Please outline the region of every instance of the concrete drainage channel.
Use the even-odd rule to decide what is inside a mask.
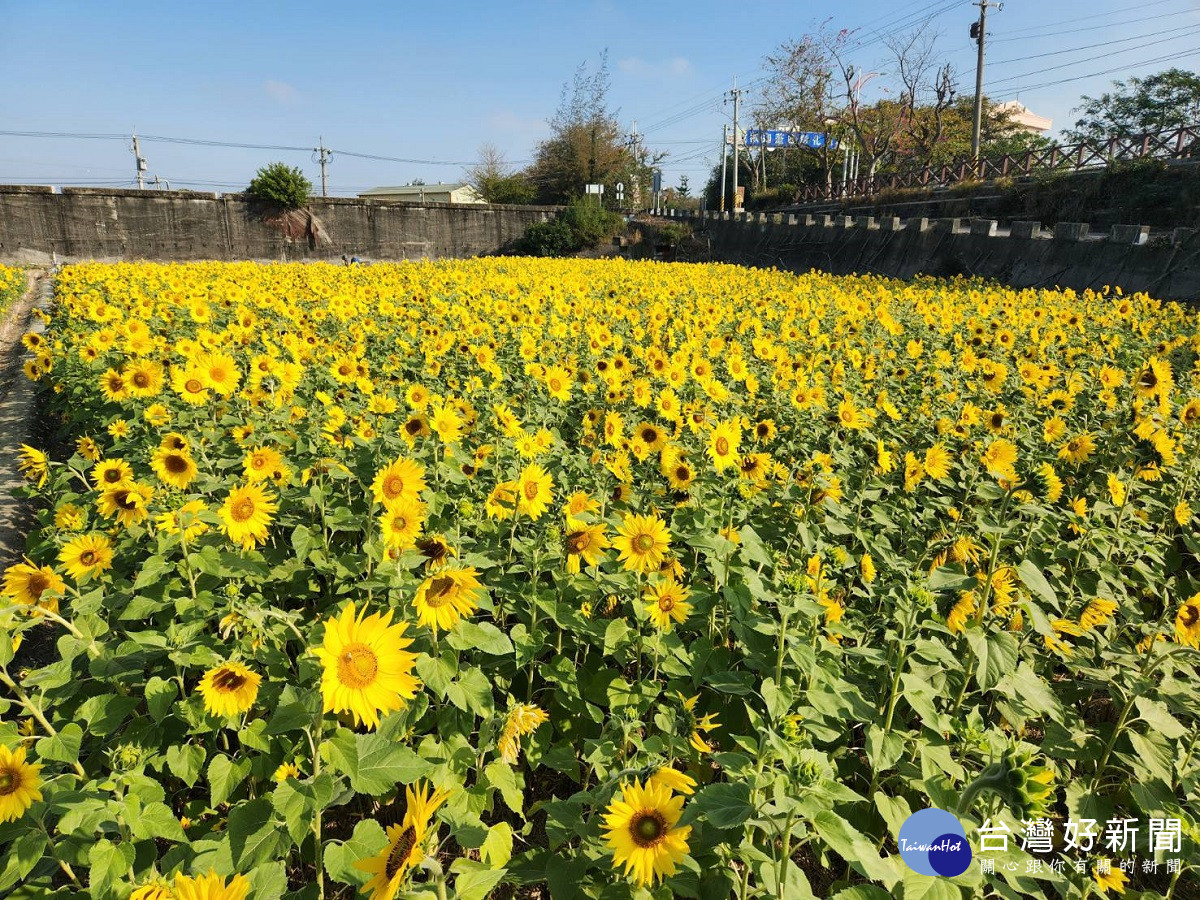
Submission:
[[[26,353],[20,339],[27,331],[43,332],[45,323],[33,314],[34,307],[47,307],[52,293],[52,280],[47,273],[30,271],[28,291],[10,308],[8,315],[0,325],[0,571],[21,558],[25,536],[33,517],[33,511],[27,500],[16,496],[16,490],[27,483],[17,466],[22,443],[42,448],[35,413],[36,387],[24,375],[22,363]]]

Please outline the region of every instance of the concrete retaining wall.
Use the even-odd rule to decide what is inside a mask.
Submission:
[[[339,259],[344,254],[370,259],[468,257],[497,252],[522,235],[528,225],[551,218],[555,207],[398,202],[334,198],[313,198],[308,212],[265,221],[262,208],[241,195],[178,191],[149,191],[67,187],[57,194],[48,186],[0,186],[0,263],[46,263],[54,256],[61,261],[137,259],[161,260],[308,259]]]
[[[1151,240],[1143,227],[1117,225],[1102,233],[1094,233],[1083,223],[1058,223],[1051,232],[1032,222],[1013,222],[1008,229],[999,229],[993,220],[921,219],[874,217],[709,213],[663,210],[664,215],[691,223],[698,238],[707,238],[714,259],[750,265],[775,266],[795,271],[822,270],[837,274],[874,273],[909,279],[918,274],[946,276],[975,275],[997,279],[1014,287],[1061,287],[1079,290],[1118,286],[1127,293],[1145,292],[1160,299],[1200,301],[1200,232],[1184,228]]]

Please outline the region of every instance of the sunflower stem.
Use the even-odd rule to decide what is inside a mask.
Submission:
[[[8,687],[21,705],[26,708],[32,717],[39,723],[49,736],[56,736],[58,732],[45,717],[40,708],[38,708],[20,686],[8,674],[6,668],[0,667],[0,681]],[[88,777],[77,759],[72,765],[80,779],[86,781]]]

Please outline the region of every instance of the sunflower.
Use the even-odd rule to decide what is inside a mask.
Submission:
[[[710,435],[707,451],[717,472],[722,472],[736,463],[741,436],[741,430],[736,421],[720,423],[714,427]]]
[[[981,457],[981,461],[987,470],[996,477],[1011,481],[1016,479],[1015,465],[1017,458],[1017,447],[1011,442],[1006,439],[1001,438],[992,441],[986,448]]]
[[[58,595],[64,594],[66,590],[65,581],[48,566],[36,567],[30,561],[9,566],[4,575],[4,587],[0,595],[7,597],[15,604],[46,608],[56,613],[58,608]],[[43,599],[48,592],[50,596]]]
[[[506,520],[513,517],[516,499],[516,481],[506,481],[497,484],[490,493],[485,502],[485,511],[489,517],[499,520]]]
[[[607,844],[613,851],[614,868],[624,864],[625,874],[632,877],[639,886],[651,885],[660,879],[674,874],[678,864],[689,852],[688,839],[692,826],[677,826],[685,799],[681,796],[673,797],[670,788],[661,783],[648,782],[644,787],[636,778],[631,784],[623,785],[620,795],[609,804],[605,812],[603,828]]]
[[[1119,868],[1112,868],[1110,860],[1106,859],[1096,862],[1093,868],[1093,876],[1101,893],[1106,895],[1110,889],[1120,894],[1125,894],[1125,885],[1128,879],[1124,871]]]
[[[665,467],[664,473],[670,486],[675,490],[680,492],[687,491],[695,479],[695,471],[691,464],[685,459],[680,458],[674,461],[669,467]]]
[[[110,368],[100,377],[100,388],[105,399],[110,402],[120,402],[129,396],[127,385],[121,372]]]
[[[378,856],[362,859],[354,863],[355,868],[374,875],[363,887],[363,891],[371,891],[371,900],[394,900],[410,871],[424,858],[424,845],[434,814],[450,795],[448,791],[436,789],[422,780],[414,787],[406,787],[406,812],[400,824],[390,826],[387,831],[387,843]]]
[[[278,766],[273,775],[273,779],[278,782],[283,782],[289,779],[297,779],[301,778],[301,772],[298,765],[294,762],[283,762]]]
[[[79,583],[112,568],[113,554],[111,543],[106,536],[89,534],[76,537],[62,546],[57,557],[69,575]]]
[[[228,718],[247,712],[254,704],[262,678],[239,662],[226,662],[207,671],[196,688],[203,698],[206,711],[212,715]]]
[[[1086,461],[1096,450],[1095,440],[1090,433],[1082,433],[1071,438],[1057,453],[1059,458],[1073,465],[1077,465]]]
[[[202,371],[197,367],[182,368],[177,366],[172,368],[171,375],[171,385],[173,390],[187,403],[191,405],[202,405],[208,401],[210,391]]]
[[[409,459],[398,458],[376,474],[372,484],[373,500],[387,507],[402,500],[416,501],[426,486],[424,466]]]
[[[222,528],[233,543],[239,543],[246,551],[266,541],[273,514],[279,509],[273,493],[258,483],[249,483],[232,489],[218,513],[222,521]]]
[[[612,546],[619,551],[619,557],[627,570],[649,573],[655,571],[666,555],[670,542],[670,534],[665,523],[655,515],[643,516],[627,514],[618,528],[618,536],[613,539]]]
[[[175,875],[173,900],[244,900],[249,895],[251,884],[245,877],[239,874],[233,875],[228,881],[211,870],[207,875],[192,877],[181,874]]]
[[[1135,390],[1139,396],[1150,398],[1158,396],[1165,397],[1170,394],[1174,386],[1174,379],[1170,364],[1153,356],[1141,371],[1134,381]]]
[[[18,468],[29,480],[35,482],[38,488],[43,487],[48,478],[49,468],[49,459],[45,453],[28,445],[22,444],[18,456]]]
[[[553,498],[553,476],[537,463],[531,463],[522,470],[516,484],[517,514],[525,513],[535,521],[545,512]]]
[[[450,630],[463,618],[470,615],[478,606],[477,598],[482,588],[477,576],[478,572],[474,567],[458,568],[446,567],[423,581],[416,591],[413,602],[418,614],[418,623],[430,627],[436,635],[439,630]]]
[[[694,794],[697,782],[688,775],[669,766],[665,766],[656,770],[648,779],[647,786],[664,786],[675,792],[686,795]]]
[[[139,398],[147,398],[155,396],[161,392],[164,381],[164,373],[162,365],[156,362],[142,360],[134,363],[123,375],[124,381],[131,396]]]
[[[503,762],[510,764],[516,763],[520,750],[520,737],[533,733],[542,723],[549,721],[549,717],[546,711],[535,705],[517,703],[511,708],[506,717],[497,744]]]
[[[99,491],[122,486],[132,485],[134,480],[133,469],[121,459],[112,459],[97,463],[93,468],[91,475],[93,483]]]
[[[682,708],[685,720],[685,729],[689,735],[689,744],[700,753],[711,753],[715,748],[705,739],[704,734],[717,728],[719,724],[716,720],[716,714],[707,714],[697,717],[694,712],[699,699],[699,694],[689,698],[684,698],[679,694],[682,704]]]
[[[461,438],[464,421],[452,404],[447,403],[432,408],[429,420],[429,428],[445,443],[449,444],[458,442]]]
[[[404,637],[406,623],[390,624],[393,612],[367,616],[365,607],[356,615],[355,603],[350,602],[339,617],[326,622],[323,646],[313,650],[324,666],[321,684],[325,712],[349,712],[357,723],[373,729],[379,725],[379,712],[385,713],[402,708],[406,701],[414,697],[421,684],[412,674],[417,655],[404,651],[413,641]]]
[[[156,880],[134,889],[130,895],[128,900],[174,900],[174,894],[170,886],[162,880]]]
[[[923,464],[925,472],[930,478],[937,480],[948,477],[951,465],[951,456],[941,442],[935,444],[926,451]]]
[[[388,548],[398,550],[410,549],[416,545],[416,539],[422,528],[427,508],[424,503],[414,500],[404,500],[385,508],[380,518],[381,528],[385,544]]]
[[[54,526],[63,531],[69,532],[81,530],[86,523],[86,515],[80,507],[72,503],[66,503],[56,509],[54,519]]]
[[[1195,648],[1200,649],[1200,592],[1187,600],[1179,608],[1175,621],[1175,635],[1178,643]]]
[[[691,611],[691,604],[687,602],[689,589],[668,578],[647,589],[646,594],[647,601],[646,608],[653,624],[661,630],[670,630],[674,623],[684,623]]]
[[[270,479],[283,465],[283,456],[276,450],[269,447],[257,447],[250,450],[243,460],[243,471],[248,481],[257,481]]]
[[[241,374],[237,367],[235,359],[230,355],[222,353],[212,353],[204,355],[196,361],[205,386],[223,397],[229,397],[235,392],[241,380]]]
[[[155,524],[158,529],[168,534],[182,534],[185,541],[191,541],[209,530],[209,525],[200,518],[201,514],[208,512],[207,505],[201,500],[193,500],[184,504],[178,510],[168,511],[158,516],[155,520]]]
[[[566,570],[570,574],[579,573],[581,565],[596,566],[603,556],[603,551],[611,545],[606,538],[604,525],[588,525],[577,520],[568,519],[568,531],[565,537],[565,547],[567,554]]]
[[[1086,630],[1096,627],[1102,627],[1112,620],[1114,613],[1119,608],[1116,602],[1108,599],[1096,598],[1090,602],[1080,615],[1079,623],[1082,628]]]
[[[152,469],[161,481],[180,490],[186,490],[198,473],[198,468],[188,452],[159,447],[152,455],[151,462]]]
[[[0,743],[0,823],[16,821],[29,809],[33,802],[41,800],[42,795],[39,789],[41,782],[39,772],[41,765],[26,762],[26,749],[21,745],[13,752],[6,746]]]

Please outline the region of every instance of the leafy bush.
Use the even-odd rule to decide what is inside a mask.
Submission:
[[[567,255],[577,249],[574,236],[568,224],[560,216],[551,220],[534,224],[528,227],[518,246],[518,251],[526,255],[555,257]]]
[[[297,167],[290,167],[282,162],[273,162],[259,169],[247,188],[247,193],[255,199],[280,206],[286,209],[295,209],[303,207],[309,200],[312,190],[312,184]]]
[[[690,227],[682,223],[669,222],[656,228],[656,244],[675,247],[691,235]]]
[[[624,218],[617,213],[604,209],[589,198],[582,198],[575,201],[562,212],[561,217],[568,224],[574,237],[577,249],[592,248],[620,233],[624,225]]]

